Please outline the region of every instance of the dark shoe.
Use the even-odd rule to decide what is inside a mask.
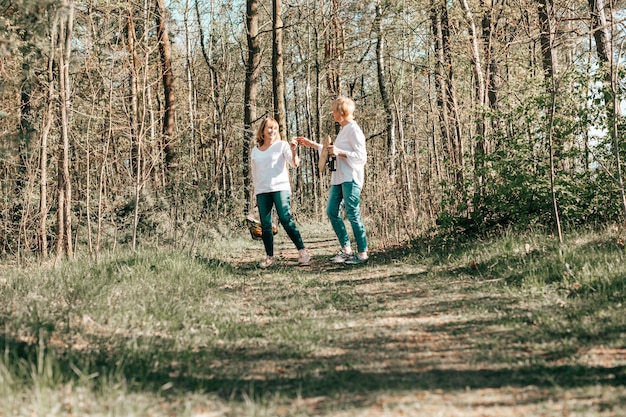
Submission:
[[[329,262],[334,263],[344,263],[353,256],[352,254],[348,254],[342,250],[341,249],[339,253],[333,257],[329,259]]]
[[[363,259],[361,258],[357,255],[353,255],[348,259],[344,262],[344,264],[349,265],[360,265],[368,263],[369,257]]]

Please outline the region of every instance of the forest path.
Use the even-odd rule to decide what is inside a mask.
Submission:
[[[526,299],[522,293],[510,291],[495,280],[474,276],[465,269],[444,264],[430,265],[398,255],[398,250],[371,250],[368,265],[351,267],[329,263],[328,259],[338,251],[338,245],[330,227],[322,226],[303,231],[305,242],[313,257],[310,267],[297,266],[297,252],[281,228],[275,240],[276,269],[289,274],[320,276],[346,300],[346,311],[338,310],[333,343],[313,354],[311,360],[324,362],[337,372],[354,374],[355,383],[348,379],[337,382],[340,397],[362,404],[360,408],[334,412],[332,416],[460,416],[467,417],[576,416],[618,416],[625,394],[622,380],[626,361],[626,349],[609,349],[602,346],[574,349],[563,344],[561,335],[547,336],[535,328],[533,314],[548,314],[555,301],[539,294],[536,299]],[[264,254],[262,243],[254,241],[236,262],[239,269],[256,270]],[[337,407],[326,395],[309,400],[310,415],[327,415],[321,410]]]

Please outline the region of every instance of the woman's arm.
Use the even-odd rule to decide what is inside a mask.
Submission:
[[[322,144],[313,141],[305,137],[298,137],[294,139],[296,139],[298,144],[308,147],[315,148],[319,151],[321,150],[322,146]]]
[[[300,159],[298,155],[297,156],[297,151],[298,141],[294,138],[293,137],[289,143],[292,156],[292,160],[291,164],[294,168],[298,168],[300,164]]]

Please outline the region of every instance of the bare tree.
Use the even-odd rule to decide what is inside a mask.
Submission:
[[[461,133],[459,112],[454,84],[454,74],[452,62],[452,54],[450,42],[450,25],[448,17],[448,7],[446,1],[433,0],[431,8],[431,25],[434,42],[435,64],[434,77],[437,102],[437,109],[439,116],[439,125],[444,143],[444,149],[449,161],[449,168],[452,172],[447,174],[452,178],[452,182],[458,191],[462,190],[464,181],[463,141]]]
[[[54,52],[56,41],[59,20],[55,17],[52,21],[52,27],[50,37],[50,52],[48,56],[47,88],[48,94],[41,135],[40,148],[40,172],[39,219],[39,245],[40,251],[43,257],[48,257],[48,252],[47,216],[49,210],[47,201],[48,187],[48,141],[53,121],[54,113],[55,90],[54,83],[54,68],[55,56]]]
[[[251,183],[249,162],[250,144],[252,143],[254,135],[253,124],[257,117],[257,99],[258,81],[260,70],[261,54],[260,54],[258,18],[258,0],[246,0],[246,18],[247,52],[245,85],[244,98],[244,134],[242,152],[242,172],[244,184],[244,213],[246,214],[250,212],[251,189]]]
[[[381,97],[385,111],[386,119],[387,143],[387,147],[389,162],[389,172],[391,179],[395,178],[396,172],[396,155],[397,151],[395,125],[395,117],[388,91],[387,84],[387,78],[385,70],[385,41],[382,22],[383,12],[381,4],[381,0],[377,0],[375,8],[376,12],[375,19],[375,28],[377,35],[376,52],[377,64],[378,84]]]
[[[550,167],[550,184],[555,222],[559,238],[559,242],[563,243],[563,238],[555,183],[556,179],[556,166],[555,162],[556,156],[556,149],[554,130],[556,111],[556,103],[558,92],[557,72],[558,68],[556,51],[554,43],[555,37],[554,6],[552,0],[539,0],[538,12],[541,30],[541,45],[543,61],[544,76],[549,87],[550,97],[549,122],[547,136],[548,136]]]
[[[334,98],[342,93],[341,83],[343,63],[345,59],[346,50],[345,39],[345,32],[344,27],[339,15],[340,4],[340,0],[331,0],[328,21],[324,22],[325,50],[325,59],[328,66],[326,70],[326,76],[327,88],[330,96]]]
[[[278,121],[281,137],[284,141],[286,138],[286,120],[284,75],[283,58],[283,32],[282,9],[282,0],[273,0],[273,23],[272,66],[273,94],[273,100],[274,118]]]
[[[620,197],[624,218],[626,218],[626,192],[624,182],[622,175],[622,163],[620,155],[620,150],[621,144],[619,132],[621,113],[620,100],[618,92],[618,77],[619,72],[616,67],[615,62],[620,60],[614,60],[611,30],[613,26],[613,19],[609,22],[606,16],[606,5],[604,0],[588,0],[591,18],[591,28],[595,42],[597,55],[601,69],[604,73],[604,94],[610,126],[609,130],[612,138],[616,169],[615,177],[620,193]],[[609,9],[612,15],[612,8]]]
[[[156,0],[156,8],[157,36],[162,68],[162,79],[165,105],[164,110],[163,124],[165,163],[169,175],[171,170],[177,163],[177,153],[173,142],[175,139],[175,112],[176,108],[174,76],[172,68],[171,57],[171,47],[166,22],[166,12],[163,0]]]
[[[605,11],[606,7],[604,0],[588,0],[591,18],[591,29],[595,41],[598,60],[603,64],[608,64],[612,62],[612,47],[610,29],[610,25],[607,20]]]
[[[59,26],[58,39],[58,76],[59,84],[61,141],[59,145],[58,159],[57,222],[57,258],[65,255],[70,257],[73,253],[72,246],[71,213],[72,207],[71,190],[70,165],[69,151],[70,153],[69,133],[70,127],[69,112],[71,96],[69,72],[71,45],[74,17],[74,3],[64,0],[62,7],[59,11],[62,15]]]
[[[481,49],[479,45],[480,37],[478,33],[475,21],[467,0],[459,0],[464,12],[469,31],[470,39],[470,47],[472,59],[475,90],[475,116],[476,134],[478,141],[475,147],[475,165],[476,171],[480,171],[481,163],[486,152],[485,145],[485,137],[486,133],[485,118],[485,112],[487,105],[487,98],[484,73],[481,56]],[[477,175],[477,186],[479,194],[482,187],[482,177]]]
[[[132,239],[131,248],[135,250],[136,246],[139,217],[140,196],[142,183],[142,151],[143,143],[142,139],[143,133],[140,132],[139,123],[140,116],[139,111],[139,90],[138,79],[139,65],[136,47],[136,37],[134,21],[134,11],[129,5],[128,16],[127,36],[128,40],[128,51],[130,58],[129,78],[130,90],[129,98],[131,103],[130,118],[131,156],[131,167],[134,168],[134,176],[135,180],[134,189],[134,205],[133,216]]]
[[[554,28],[555,24],[554,19],[554,10],[553,0],[538,0],[538,12],[540,28],[540,37],[541,51],[544,75],[547,82],[551,80],[553,75],[558,72],[558,63],[557,52],[554,46],[554,41],[555,33]]]

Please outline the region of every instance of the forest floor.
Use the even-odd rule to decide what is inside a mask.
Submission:
[[[584,417],[626,417],[626,316],[624,312],[626,267],[624,247],[611,231],[572,232],[561,245],[551,235],[505,233],[485,240],[446,236],[439,240],[417,240],[394,246],[372,241],[369,264],[350,267],[327,262],[339,249],[329,224],[305,224],[300,229],[313,258],[310,266],[297,266],[297,252],[281,228],[275,240],[276,265],[263,270],[258,265],[264,254],[262,242],[250,239],[246,229],[225,229],[187,249],[166,247],[136,251],[121,249],[95,260],[77,258],[58,265],[0,266],[0,348],[0,416],[44,416],[260,417]]]
[[[312,352],[307,360],[326,363],[325,368],[335,372],[318,395],[299,398],[292,406],[278,409],[277,415],[295,415],[294,407],[307,415],[359,416],[461,416],[465,417],[590,416],[626,416],[626,348],[623,343],[624,329],[612,329],[609,318],[602,329],[578,329],[576,321],[585,321],[587,303],[567,298],[561,288],[521,288],[500,276],[487,273],[470,258],[450,263],[405,257],[408,248],[394,248],[371,251],[369,265],[353,267],[330,264],[327,259],[339,250],[331,230],[322,228],[310,233],[307,245],[314,258],[309,267],[299,267],[296,262],[297,253],[282,231],[276,240],[277,268],[295,276],[319,276],[337,291],[337,310],[333,320],[333,333],[326,347]],[[243,271],[255,270],[262,255],[261,242],[232,257],[233,264]],[[267,379],[267,369],[275,368],[277,377],[286,377],[302,363],[272,362],[259,365],[258,379]],[[493,265],[502,261],[494,257]],[[618,304],[608,308],[623,308]]]

